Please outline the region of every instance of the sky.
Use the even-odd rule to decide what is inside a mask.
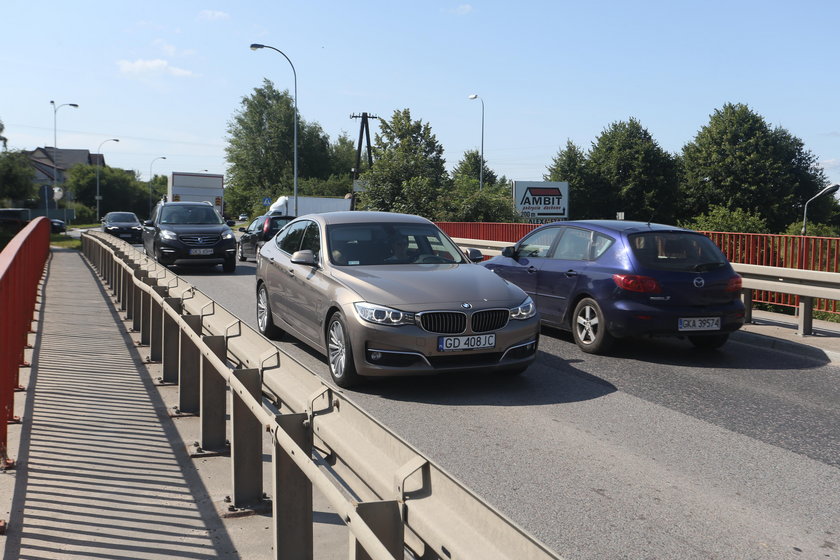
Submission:
[[[226,173],[227,124],[242,107],[242,100],[269,79],[277,89],[294,93],[296,72],[298,111],[305,122],[318,124],[333,142],[343,133],[357,143],[362,111],[388,120],[396,110],[409,109],[413,119],[427,123],[443,148],[448,170],[457,165],[467,150],[481,150],[483,101],[483,152],[490,170],[511,180],[542,180],[555,155],[570,140],[587,151],[610,124],[636,117],[665,151],[678,153],[725,103],[745,103],[771,125],[785,128],[816,156],[832,184],[840,182],[840,42],[837,38],[840,1],[761,1],[537,1],[277,0],[58,1],[4,0],[0,6],[0,115],[11,150],[56,145],[104,153],[107,165],[138,171],[141,177],[178,172]],[[294,66],[272,49],[249,50],[253,42],[281,49]],[[378,131],[378,121],[371,120],[371,133]]]

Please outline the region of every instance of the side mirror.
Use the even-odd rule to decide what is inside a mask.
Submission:
[[[299,264],[309,266],[316,266],[317,264],[316,260],[312,251],[310,250],[300,250],[293,253],[290,260],[294,264]]]
[[[230,227],[232,227],[237,223],[233,220],[226,220],[226,222],[225,223]]]
[[[467,257],[471,262],[476,263],[483,261],[484,257],[482,253],[479,249],[475,248],[470,248],[466,250]]]
[[[238,231],[242,232],[246,232],[247,231],[245,227],[240,227],[239,226]]]
[[[515,258],[517,253],[516,250],[515,246],[509,246],[504,248],[503,249],[501,255],[505,257],[511,258]]]
[[[145,220],[143,223],[144,226],[151,227],[154,225],[152,220]]]

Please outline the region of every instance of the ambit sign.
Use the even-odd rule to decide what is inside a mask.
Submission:
[[[561,220],[568,218],[568,182],[561,182],[514,181],[514,200],[517,210],[532,223],[544,223]]]

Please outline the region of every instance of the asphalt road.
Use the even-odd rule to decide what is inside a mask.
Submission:
[[[591,356],[580,352],[566,333],[544,330],[538,362],[519,378],[474,375],[376,380],[346,395],[567,559],[723,559],[840,558],[840,368],[786,353],[730,341],[721,351],[703,352],[680,340],[642,340],[621,342],[611,356]],[[178,274],[255,327],[254,263],[240,263],[234,276],[211,270],[174,270]],[[324,358],[288,338],[277,345],[323,377],[330,378]]]

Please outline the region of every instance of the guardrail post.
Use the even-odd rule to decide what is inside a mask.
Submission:
[[[198,414],[200,407],[200,385],[201,355],[197,346],[187,334],[182,331],[179,334],[179,410],[184,413]],[[181,317],[196,334],[201,335],[202,325],[202,317],[197,315],[188,315]]]
[[[180,298],[166,297],[162,309],[162,341],[163,345],[162,358],[162,381],[165,383],[178,383],[179,350],[180,328],[177,321],[166,310],[167,305],[179,314],[183,311]]]
[[[135,333],[141,331],[141,321],[143,314],[143,299],[144,291],[138,286],[138,282],[143,283],[148,277],[148,271],[138,269],[134,271],[135,280],[132,284],[132,291],[130,307],[131,307],[130,317],[132,320],[132,328]]]
[[[262,437],[261,422],[251,411],[245,403],[244,398],[253,398],[259,403],[261,399],[261,378],[259,369],[234,370],[231,374],[246,387],[249,395],[240,395],[231,389],[231,460],[233,505],[238,508],[256,504],[261,501],[263,493],[262,452]]]
[[[273,474],[273,496],[272,507],[274,523],[274,559],[294,558],[308,560],[313,559],[313,530],[312,483],[306,475],[295,463],[275,439],[272,464]],[[311,456],[313,437],[306,413],[276,415],[276,420],[279,426],[307,455]]]
[[[151,362],[160,362],[162,359],[163,329],[162,325],[165,312],[162,304],[160,305],[150,296],[150,330],[149,334],[150,340],[150,351],[149,358]],[[161,286],[153,286],[154,292],[164,298],[168,295],[168,288]]]
[[[806,296],[799,296],[798,315],[798,325],[796,333],[797,335],[804,336],[813,334],[813,298]]]
[[[753,289],[742,289],[741,291],[742,301],[744,305],[745,309],[744,314],[744,323],[752,323],[753,299]]]
[[[391,555],[395,558],[404,558],[404,527],[400,512],[400,506],[398,501],[371,501],[356,504],[356,511],[382,543]],[[356,540],[351,531],[350,536],[350,560],[371,560],[371,558]]]
[[[226,383],[224,377],[215,369],[207,358],[203,357],[201,361],[200,388],[200,405],[199,409],[200,423],[201,447],[206,450],[222,451],[225,447],[226,439]],[[220,359],[226,360],[226,340],[224,336],[202,336],[203,343]]]

